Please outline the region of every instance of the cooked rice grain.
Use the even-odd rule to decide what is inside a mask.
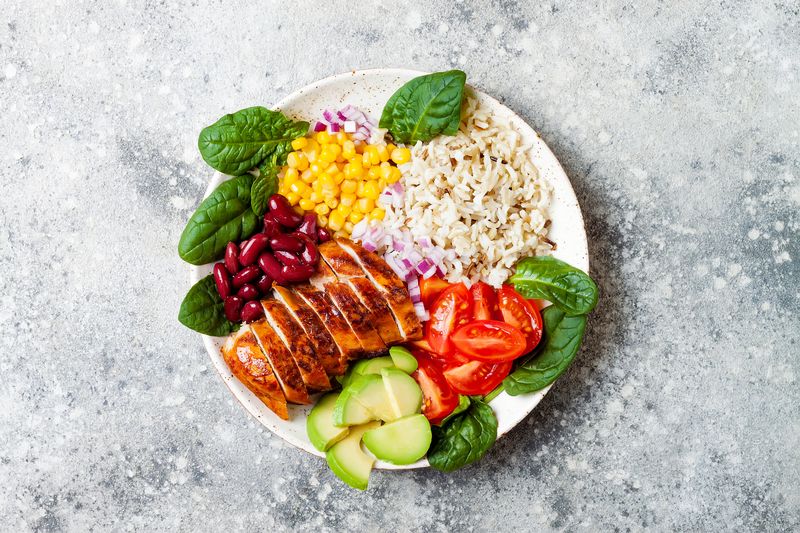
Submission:
[[[482,280],[497,288],[513,273],[513,266],[522,257],[545,254],[552,248],[545,239],[547,232],[547,210],[551,197],[551,187],[539,174],[529,156],[530,146],[522,144],[521,136],[507,119],[493,114],[475,98],[468,96],[464,105],[459,132],[454,136],[439,136],[425,144],[418,142],[412,149],[412,161],[402,166],[402,184],[405,190],[404,207],[397,209],[387,208],[384,224],[394,230],[408,228],[415,238],[429,236],[437,246],[456,251],[457,259],[445,262],[448,280],[452,282]]]

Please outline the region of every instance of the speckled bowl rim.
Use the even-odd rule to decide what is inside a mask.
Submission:
[[[546,177],[559,195],[558,201],[573,227],[567,242],[574,251],[566,257],[558,250],[553,254],[588,272],[589,268],[588,244],[581,211],[569,179],[555,156],[536,132],[520,117],[497,100],[474,87],[470,86],[474,93],[481,101],[495,108],[495,112],[505,113],[525,140],[533,143],[532,154],[539,170],[543,174],[543,163],[552,175]],[[301,439],[286,431],[286,424],[296,425],[301,416],[295,411],[293,421],[283,421],[276,416],[231,374],[219,351],[224,338],[202,335],[204,344],[215,368],[234,397],[258,422],[293,446],[319,457],[325,456],[313,447],[304,435]],[[313,92],[351,80],[362,81],[370,77],[395,76],[402,81],[427,73],[422,71],[393,68],[356,70],[331,76],[312,83],[286,96],[275,105],[274,109],[286,111],[296,101]],[[510,431],[532,411],[550,389],[551,385],[537,392],[513,397],[503,393],[490,403],[498,416],[498,439]],[[395,465],[376,460],[375,469],[399,470],[429,467],[427,458],[410,465]],[[210,272],[210,265],[190,266],[190,277],[193,284]],[[205,199],[227,176],[216,172],[204,194]],[[559,220],[552,216],[551,233],[558,226]],[[306,414],[310,407],[294,407]],[[562,251],[564,241],[556,241]],[[302,416],[302,425],[305,426],[305,416]],[[498,410],[498,404],[503,404],[504,408]],[[399,83],[392,91],[400,87]]]

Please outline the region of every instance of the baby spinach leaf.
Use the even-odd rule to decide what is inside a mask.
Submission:
[[[395,141],[403,143],[413,143],[417,141],[428,141],[440,134],[453,135],[458,131],[466,74],[459,70],[451,70],[422,76],[412,79],[395,92],[388,101],[383,110],[379,126],[388,129]]]
[[[291,151],[291,141],[307,133],[309,124],[303,121],[292,121],[279,112],[260,107],[251,107],[224,116],[214,123],[201,131],[198,142],[199,149],[204,160],[213,168],[223,173],[233,175],[241,175],[257,166],[268,157],[275,157],[280,164],[284,163],[286,155]]]
[[[535,298],[548,300],[561,309],[568,315],[580,315],[589,313],[596,306],[598,299],[598,292],[596,284],[586,273],[562,261],[550,256],[538,256],[521,259],[516,266],[516,272],[508,279],[519,293],[528,299]]]
[[[212,336],[225,336],[237,329],[237,325],[227,320],[224,311],[223,299],[218,294],[212,274],[200,280],[189,290],[180,307],[178,319],[185,326],[200,333]]]
[[[251,190],[251,202],[253,212],[260,217],[267,211],[269,197],[277,192],[278,188],[278,167],[270,160],[262,163],[259,167],[259,174],[254,180]]]
[[[178,249],[180,257],[191,264],[199,265],[211,262],[222,257],[229,241],[237,241],[248,237],[256,231],[259,219],[251,208],[251,189],[254,179],[252,175],[243,175],[224,182],[217,187],[208,198],[203,201],[189,220],[181,236]]]
[[[513,396],[540,390],[555,381],[568,367],[576,356],[581,344],[586,325],[586,316],[569,316],[556,306],[549,306],[542,311],[545,337],[529,359],[523,363],[506,378],[503,382],[506,393]]]
[[[479,400],[471,400],[470,405],[465,411],[453,417],[441,427],[433,426],[433,440],[427,456],[432,467],[445,472],[450,472],[470,464],[482,458],[495,442],[497,435],[497,419],[490,406]]]
[[[439,425],[444,426],[447,422],[467,409],[468,409],[471,404],[470,396],[459,395],[459,403],[450,414],[445,417]]]

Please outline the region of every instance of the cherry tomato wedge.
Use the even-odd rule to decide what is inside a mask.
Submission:
[[[490,362],[499,362],[510,361],[525,353],[526,345],[526,339],[522,332],[515,327],[504,322],[488,320],[471,322],[459,328],[450,336],[450,340],[457,350],[470,358]]]
[[[495,389],[509,373],[512,367],[512,362],[489,363],[480,361],[469,361],[463,364],[447,368],[443,373],[446,380],[455,392],[466,395],[485,395]]]
[[[426,309],[430,309],[431,306],[443,291],[450,287],[450,284],[438,276],[432,276],[426,279],[421,277],[419,280],[421,299]]]
[[[541,315],[537,307],[517,293],[513,287],[509,285],[505,285],[499,290],[498,295],[499,305],[504,321],[520,330],[526,338],[526,352],[529,352],[535,348],[541,340],[543,328]]]
[[[467,289],[463,283],[451,286],[441,293],[429,309],[430,319],[425,325],[426,338],[433,352],[445,356],[452,353],[453,348],[449,336],[457,329],[471,320],[472,314],[472,302]]]
[[[489,285],[483,282],[477,282],[470,287],[470,291],[473,301],[473,318],[476,320],[502,320],[502,316],[499,309],[497,297],[494,289]]]
[[[459,402],[459,397],[450,386],[445,378],[439,365],[426,353],[420,350],[413,350],[413,354],[418,361],[418,369],[411,375],[420,386],[423,396],[422,412],[431,423],[438,424],[455,409]]]

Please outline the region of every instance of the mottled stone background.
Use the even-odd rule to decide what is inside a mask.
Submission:
[[[4,0],[0,14],[0,403],[0,531],[170,530],[191,531],[267,530],[272,531],[788,530],[800,527],[800,365],[800,245],[800,137],[800,9],[796,1],[546,1],[378,2],[208,2]],[[470,82],[496,96],[528,120],[558,154],[574,184],[586,217],[594,273],[603,293],[578,360],[532,415],[474,466],[449,476],[431,470],[374,474],[366,494],[343,487],[320,460],[287,446],[257,425],[233,399],[210,364],[199,336],[179,326],[175,314],[190,281],[175,249],[180,232],[212,173],[195,150],[198,131],[226,111],[275,101],[311,81],[350,69],[388,66],[467,70]]]

